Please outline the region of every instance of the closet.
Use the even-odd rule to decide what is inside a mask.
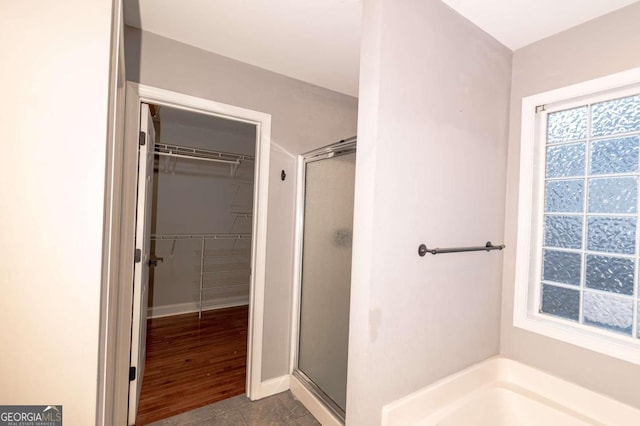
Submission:
[[[152,221],[152,251],[159,260],[151,278],[150,317],[197,311],[201,317],[203,310],[244,304],[248,303],[251,256],[251,242],[254,172],[255,126],[214,117],[162,107],[154,120],[157,133],[155,146],[156,160],[155,188]]]
[[[147,317],[146,358],[136,424],[146,424],[237,395],[245,393],[248,318],[252,257],[252,244],[256,127],[250,124],[168,107],[151,107],[155,132],[153,190],[151,220],[151,252]]]

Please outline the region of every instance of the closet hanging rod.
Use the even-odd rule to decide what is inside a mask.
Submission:
[[[209,158],[194,156],[185,155],[172,153],[158,152],[156,150],[155,154],[161,156],[165,156],[175,158],[179,158],[204,161],[221,163],[232,164],[236,164],[236,165],[240,164],[240,160],[228,160],[212,158]]]
[[[151,237],[152,240],[166,240],[189,239],[207,240],[212,239],[226,239],[230,240],[245,239],[249,239],[252,237],[252,233],[213,233],[209,234],[153,234]]]
[[[504,244],[498,245],[493,245],[489,240],[484,246],[464,247],[438,248],[429,249],[425,244],[420,244],[418,251],[419,256],[424,257],[428,252],[434,255],[438,254],[455,253],[465,252],[484,251],[502,250],[506,247]]]
[[[255,161],[255,157],[250,155],[231,153],[206,149],[189,147],[171,144],[161,143],[155,143],[155,153],[160,155],[173,156],[180,158],[187,158],[191,159],[217,161],[234,164],[239,164],[243,161]]]

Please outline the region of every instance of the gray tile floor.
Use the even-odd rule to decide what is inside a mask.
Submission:
[[[311,426],[320,424],[309,412],[291,393],[287,391],[252,403],[245,395],[238,396],[150,424],[149,426],[233,426],[278,426],[282,425]]]

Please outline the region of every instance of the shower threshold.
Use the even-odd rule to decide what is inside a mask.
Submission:
[[[327,394],[317,385],[303,372],[296,368],[292,373],[305,388],[312,394],[335,416],[344,424],[345,418],[345,411]]]

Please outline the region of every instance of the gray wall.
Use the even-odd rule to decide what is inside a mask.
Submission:
[[[502,257],[500,252],[418,257],[417,248],[423,242],[430,246],[461,246],[502,242],[511,65],[512,54],[508,49],[437,0],[365,0],[360,92],[359,139],[356,182],[347,409],[347,423],[355,425],[379,425],[382,406],[438,379],[499,352]]]
[[[263,380],[287,374],[289,367],[289,344],[292,280],[295,159],[291,154],[298,154],[355,135],[357,118],[357,99],[251,66],[150,33],[126,27],[125,40],[128,80],[271,114],[272,118],[272,145],[269,196],[263,354]],[[289,176],[283,183],[278,176],[283,168]]]
[[[514,248],[516,244],[518,186],[519,182],[520,128],[522,98],[531,95],[577,83],[640,66],[640,3],[635,4],[518,50],[514,54],[511,103],[505,233],[507,247]],[[636,406],[640,406],[640,367],[635,365],[513,327],[513,308],[515,265],[515,250],[508,248],[505,252],[503,291],[502,335],[501,349],[502,354],[521,361]]]

